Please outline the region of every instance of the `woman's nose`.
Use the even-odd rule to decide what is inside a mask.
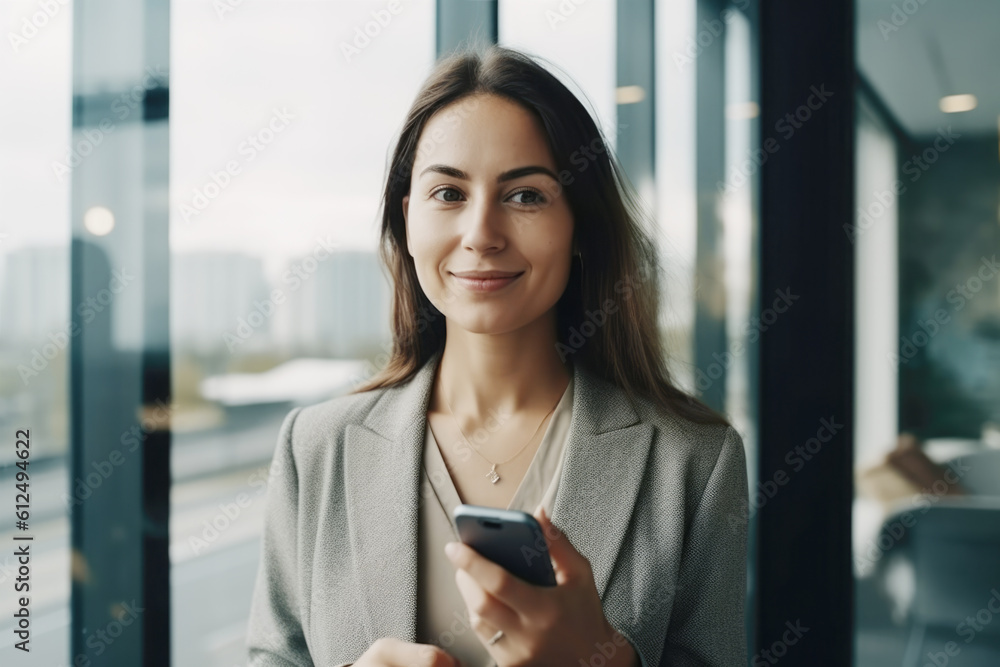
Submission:
[[[503,246],[506,223],[502,207],[485,197],[479,197],[471,202],[462,218],[463,245],[469,249],[482,250]]]

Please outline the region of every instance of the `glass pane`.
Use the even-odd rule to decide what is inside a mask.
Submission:
[[[656,85],[657,93],[656,116],[656,204],[657,218],[664,231],[659,241],[666,275],[664,327],[674,363],[672,368],[676,381],[688,391],[695,391],[694,335],[696,282],[695,267],[697,252],[697,198],[695,176],[696,152],[696,88],[695,63],[686,53],[696,22],[696,4],[694,0],[667,3],[656,14]]]
[[[854,511],[854,568],[856,580],[856,664],[996,665],[1000,659],[1000,439],[1000,267],[995,263],[1000,244],[1000,158],[999,152],[1000,78],[996,70],[1000,5],[982,0],[963,0],[945,5],[857,0],[857,25],[859,86],[857,124],[857,215],[845,231],[855,244],[857,296],[856,477]]]
[[[721,5],[719,9],[705,8],[693,0],[657,7],[657,211],[665,233],[661,238],[665,269],[670,277],[667,287],[667,334],[673,345],[676,377],[687,389],[703,394],[715,384],[725,384],[724,403],[716,406],[730,414],[748,447],[753,446],[752,401],[749,373],[755,355],[749,334],[756,287],[754,254],[758,168],[751,160],[759,112],[756,91],[753,27],[744,2]],[[700,300],[725,324],[724,348],[714,350],[714,362],[700,369],[695,360],[695,304]],[[722,268],[718,292],[697,280],[699,253],[717,256],[711,262]],[[721,96],[718,109],[697,109],[698,86],[717,88]],[[699,249],[698,225],[711,223],[719,226],[717,247]],[[713,127],[718,124],[718,144],[699,143],[698,126]],[[715,178],[704,184],[697,183],[699,163],[713,167]],[[712,219],[699,221],[699,199],[708,201]]]
[[[171,323],[175,407],[172,473],[173,652],[175,665],[228,666],[245,663],[244,639],[258,557],[268,469],[282,418],[294,406],[315,403],[350,389],[389,347],[389,292],[376,260],[377,216],[388,148],[434,58],[434,2],[409,2],[384,25],[373,21],[386,2],[312,3],[257,2],[237,4],[219,14],[211,3],[179,1],[172,4],[171,179]]]
[[[0,630],[3,665],[55,665],[69,662],[70,551],[68,453],[69,431],[68,368],[70,333],[70,163],[69,155],[72,121],[72,4],[55,4],[52,16],[42,13],[37,3],[18,0],[4,4],[0,27],[7,43],[0,56],[0,87],[5,102],[0,105],[0,126],[7,128],[0,140],[0,410],[0,501],[7,518],[0,527],[0,585],[4,602]],[[28,543],[30,551],[29,654],[13,648],[25,637],[15,636],[15,600],[26,591],[14,594],[20,567],[14,547]],[[15,523],[15,504],[24,504],[19,492],[28,492],[26,529],[18,529]],[[29,459],[18,458],[16,440],[28,441]],[[14,538],[32,537],[32,541],[14,542]]]
[[[731,4],[726,33],[725,73],[726,79],[725,102],[725,193],[722,198],[723,243],[725,264],[726,322],[726,348],[719,363],[727,367],[725,409],[742,436],[748,452],[749,479],[755,479],[756,424],[754,379],[751,372],[756,356],[754,344],[767,325],[759,321],[764,315],[754,308],[758,298],[756,283],[756,241],[758,172],[754,148],[758,144],[757,119],[759,115],[753,54],[755,42],[749,17],[737,9],[747,3],[738,2]]]
[[[501,45],[518,49],[539,57],[584,103],[594,116],[610,145],[614,148],[616,133],[616,6],[616,2],[576,3],[555,0],[502,0],[498,5],[498,40]]]

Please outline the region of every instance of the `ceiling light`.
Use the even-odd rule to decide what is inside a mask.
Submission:
[[[977,98],[971,94],[961,94],[957,95],[952,95],[941,98],[939,105],[942,112],[949,113],[953,113],[969,111],[976,108],[977,104]]]
[[[641,102],[645,96],[645,91],[641,86],[635,85],[631,85],[616,88],[616,100],[619,105],[629,104]]]
[[[115,220],[114,215],[108,208],[101,206],[93,206],[85,212],[83,217],[84,227],[92,234],[96,236],[104,236],[110,233],[113,229],[115,225]]]
[[[746,101],[748,102],[734,103],[726,105],[725,114],[728,119],[739,120],[756,118],[759,114],[759,105],[753,101]]]

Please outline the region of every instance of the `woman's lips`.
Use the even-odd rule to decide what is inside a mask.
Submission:
[[[462,286],[470,291],[481,292],[489,292],[498,290],[503,288],[515,281],[523,274],[523,272],[513,276],[501,278],[480,279],[463,277],[452,274],[453,278]]]

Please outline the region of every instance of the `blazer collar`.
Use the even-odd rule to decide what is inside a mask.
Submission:
[[[417,602],[417,540],[420,478],[428,408],[434,379],[443,351],[439,350],[404,384],[386,389],[361,425],[348,424],[345,430],[344,465],[348,547],[361,590],[362,608],[358,611],[369,635],[369,643],[384,635],[415,642]],[[574,394],[568,439],[551,519],[590,562],[602,601],[635,504],[653,434],[653,425],[641,421],[623,391],[573,362]],[[628,609],[606,609],[611,621]]]

